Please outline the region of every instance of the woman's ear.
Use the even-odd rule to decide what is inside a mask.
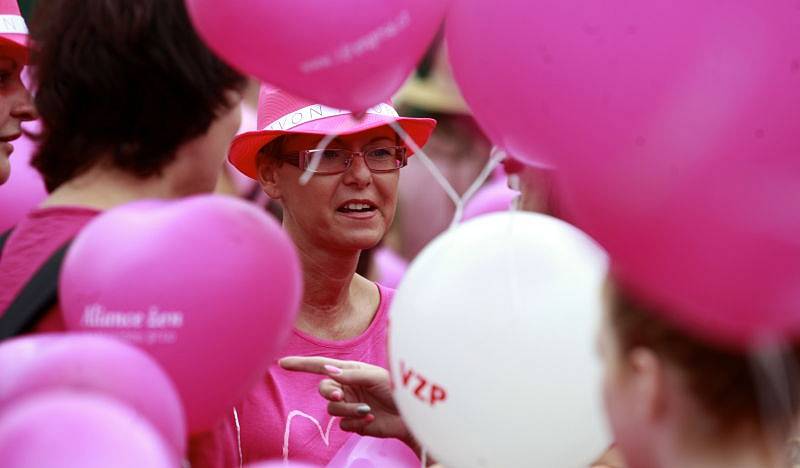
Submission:
[[[280,177],[278,172],[279,164],[271,158],[260,156],[258,162],[258,169],[257,173],[258,177],[258,181],[261,186],[263,191],[272,199],[279,200],[281,197],[280,182]]]
[[[653,423],[657,423],[663,418],[668,406],[667,390],[667,370],[664,363],[652,350],[645,348],[634,348],[628,355],[629,375],[633,393],[633,406],[632,410],[637,412],[640,419]]]

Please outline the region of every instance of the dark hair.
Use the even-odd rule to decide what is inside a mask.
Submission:
[[[660,308],[637,297],[628,289],[617,286],[610,316],[611,327],[619,342],[623,356],[638,346],[649,348],[661,358],[674,365],[682,374],[688,390],[696,400],[717,423],[714,427],[717,434],[723,436],[742,427],[754,427],[763,434],[778,435],[787,439],[795,427],[800,405],[800,377],[794,368],[800,360],[800,347],[796,344],[781,350],[779,361],[784,368],[779,370],[786,376],[781,383],[788,398],[785,406],[775,405],[764,405],[765,400],[773,402],[780,399],[766,383],[766,377],[745,350],[725,349],[688,335],[663,320],[659,314]]]
[[[257,156],[257,167],[260,167],[267,159],[271,159],[279,163],[281,162],[278,158],[280,152],[288,135],[281,135],[261,147]]]
[[[247,79],[216,57],[197,36],[190,22],[183,0],[41,0],[37,6],[31,28],[31,64],[36,91],[35,104],[41,116],[40,146],[31,163],[42,173],[49,191],[105,160],[115,167],[139,177],[155,176],[172,161],[180,145],[205,133],[218,114],[229,106],[226,90],[243,90]]]

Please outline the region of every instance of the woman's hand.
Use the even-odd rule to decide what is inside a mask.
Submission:
[[[419,447],[402,420],[393,400],[389,374],[387,370],[378,366],[355,361],[343,361],[321,357],[286,357],[279,361],[280,366],[286,370],[313,373],[328,376],[319,384],[319,392],[328,402],[328,413],[334,416],[341,417],[340,426],[343,430],[363,435],[382,438],[398,438],[419,454]]]

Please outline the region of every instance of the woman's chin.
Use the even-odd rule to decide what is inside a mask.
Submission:
[[[382,234],[370,233],[351,233],[345,237],[340,238],[335,244],[337,244],[344,250],[357,250],[361,251],[370,249],[378,245],[382,239]]]

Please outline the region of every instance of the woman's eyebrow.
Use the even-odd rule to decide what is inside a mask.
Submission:
[[[376,142],[384,140],[393,141],[393,138],[386,136],[378,136],[369,141],[367,144],[371,144]]]

